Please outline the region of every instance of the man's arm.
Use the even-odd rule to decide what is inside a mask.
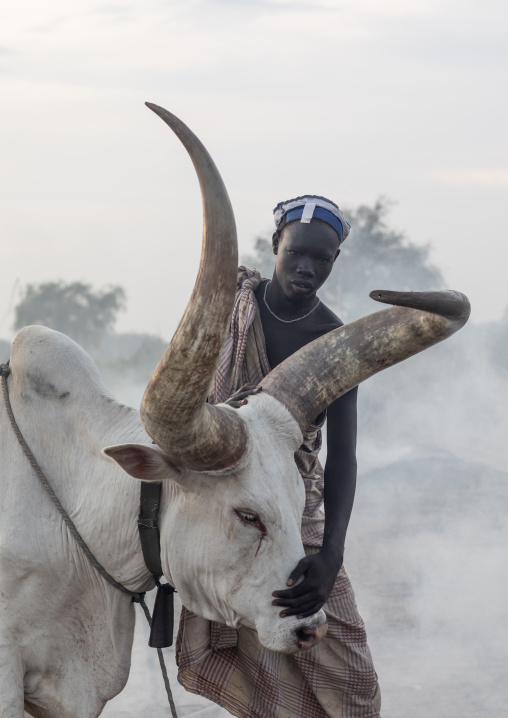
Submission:
[[[337,574],[343,562],[345,539],[354,501],[357,471],[356,450],[357,428],[357,398],[358,388],[356,387],[329,406],[327,417],[327,457],[325,469],[324,492],[325,523],[322,552],[326,553],[332,562],[337,564]]]
[[[303,581],[294,588],[288,590],[274,592],[274,604],[285,608],[280,615],[296,615],[300,617],[310,616],[321,608],[328,598],[343,562],[345,538],[353,504],[356,484],[357,387],[332,403],[328,409],[327,420],[327,438],[328,450],[325,470],[324,491],[325,525],[322,549],[318,553],[308,556],[301,560],[288,579],[288,585],[293,585],[303,575]]]

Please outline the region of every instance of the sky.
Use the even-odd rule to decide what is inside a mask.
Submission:
[[[241,252],[248,253],[256,236],[272,228],[272,209],[278,201],[305,193],[322,194],[343,205],[371,204],[382,195],[395,202],[387,221],[416,244],[432,246],[431,258],[442,270],[449,287],[465,292],[472,302],[474,322],[498,320],[507,306],[505,212],[508,191],[507,108],[506,90],[508,5],[498,0],[320,0],[207,0],[123,2],[19,0],[0,9],[0,337],[12,338],[12,309],[26,283],[58,280],[91,282],[95,287],[122,285],[127,291],[127,311],[119,318],[118,329],[172,336],[190,294],[199,262],[202,214],[199,190],[190,160],[169,129],[143,105],[153,101],[178,115],[203,140],[223,176],[235,210]]]

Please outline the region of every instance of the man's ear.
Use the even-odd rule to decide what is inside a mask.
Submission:
[[[278,230],[273,233],[272,238],[272,246],[273,254],[277,256],[280,239],[280,233]]]
[[[166,454],[158,446],[150,446],[138,444],[122,444],[103,448],[102,453],[116,462],[122,469],[135,478],[147,481],[160,481],[168,479],[178,480],[182,478],[184,472],[172,464]]]

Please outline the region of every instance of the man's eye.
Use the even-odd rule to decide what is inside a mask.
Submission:
[[[296,251],[292,250],[288,250],[289,253],[295,256],[300,256],[300,253]]]

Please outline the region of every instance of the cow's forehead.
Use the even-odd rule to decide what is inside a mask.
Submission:
[[[245,496],[251,495],[257,497],[295,489],[295,484],[301,484],[293,455],[302,442],[302,435],[297,423],[290,413],[278,400],[267,394],[260,394],[249,397],[248,404],[236,410],[227,407],[229,411],[238,411],[245,422],[248,434],[247,451],[238,464],[219,471],[190,472],[207,493],[215,491],[214,476],[218,487],[228,485],[227,492],[233,492],[236,497],[241,493]],[[265,489],[260,492],[261,486]]]
[[[260,393],[249,398],[248,404],[238,410],[247,427],[248,433],[248,441],[247,452],[237,466],[232,468],[233,474],[246,486],[252,483],[257,487],[266,483],[273,484],[275,478],[277,486],[283,484],[292,486],[299,477],[294,460],[294,453],[302,443],[302,436],[298,424],[287,409],[276,399],[269,395]]]
[[[250,439],[250,443],[261,449],[263,443],[270,444],[279,444],[296,451],[302,442],[302,435],[297,422],[287,408],[278,400],[266,393],[261,392],[248,398],[248,404],[237,410],[247,425]]]
[[[214,516],[221,516],[226,523],[230,520],[232,510],[249,510],[258,514],[271,535],[277,527],[287,535],[292,535],[293,530],[299,533],[302,513],[305,501],[305,489],[294,459],[294,454],[301,444],[302,438],[298,424],[285,407],[276,398],[260,394],[249,398],[249,403],[237,410],[227,408],[231,411],[239,411],[246,424],[248,435],[247,452],[238,464],[230,468],[215,472],[187,470],[184,491],[188,498],[186,505],[196,516],[201,516],[205,506]]]

